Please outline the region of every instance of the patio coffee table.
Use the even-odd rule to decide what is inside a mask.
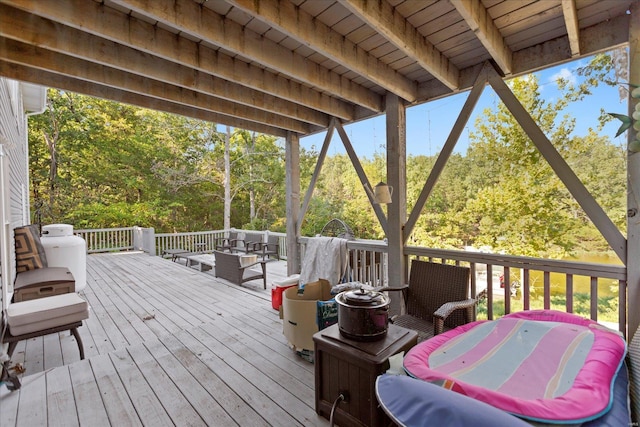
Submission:
[[[192,254],[194,255],[183,256],[186,260],[186,266],[195,268],[199,271],[206,271],[210,270],[215,267],[215,256],[212,254]]]
[[[162,255],[164,256],[168,255],[170,256],[172,261],[176,261],[179,255],[189,253],[189,251],[180,248],[176,248],[174,249],[167,249],[163,250]]]

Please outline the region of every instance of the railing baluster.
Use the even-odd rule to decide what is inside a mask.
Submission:
[[[543,276],[544,278],[544,289],[543,306],[546,310],[550,309],[550,272],[546,271],[545,271]]]
[[[566,311],[569,313],[573,313],[573,274],[567,274],[566,277]]]
[[[509,314],[511,311],[511,287],[510,272],[510,268],[506,267],[508,268],[504,268],[502,283],[504,286],[504,304],[505,314]]]
[[[598,282],[597,277],[592,276],[590,280],[591,296],[590,307],[591,315],[591,319],[596,320],[597,322],[598,316]]]
[[[618,295],[619,301],[619,307],[627,307],[627,282],[622,280],[618,280],[619,290]],[[619,318],[618,322],[619,326],[619,330],[620,330],[626,338],[627,335],[626,325],[627,323],[627,315],[626,310],[618,310]]]
[[[487,269],[487,308],[487,315],[489,320],[493,320],[493,280],[492,265],[488,263],[486,267]]]
[[[525,310],[529,310],[530,308],[530,273],[529,269],[525,269],[523,273],[523,285],[522,283],[523,291],[523,309]]]

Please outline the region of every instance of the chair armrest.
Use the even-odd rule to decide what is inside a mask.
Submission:
[[[461,300],[463,301],[448,302],[442,305],[434,314],[434,335],[444,332],[444,321],[448,318],[450,314],[457,310],[465,309],[466,310],[472,310],[477,303],[476,299]],[[468,313],[465,319],[467,323],[473,319]]]
[[[261,250],[261,246],[262,244],[261,242],[249,241],[244,241],[245,248],[249,254],[249,252],[257,252]]]
[[[233,239],[226,237],[221,237],[216,239],[216,246],[235,246],[238,241],[243,241],[240,239]]]
[[[271,248],[275,249],[274,250],[279,247],[279,244],[277,243],[266,243],[262,242],[257,244],[261,245],[260,246],[260,250],[265,251],[263,250],[268,250]]]
[[[406,284],[398,287],[393,287],[387,286],[385,287],[375,288],[372,290],[380,292],[393,291],[404,291],[408,289],[409,287],[410,286]]]
[[[239,266],[240,270],[244,270],[246,269],[260,264],[263,270],[266,268],[266,263],[271,262],[276,260],[259,260],[255,262],[254,263],[243,266]]]
[[[409,286],[410,285],[406,284],[398,287],[394,287],[386,286],[387,287],[374,288],[374,291],[383,292],[387,292],[402,291],[404,303],[406,307],[408,300],[408,294]]]
[[[254,247],[254,252],[263,252],[268,249],[269,245],[268,243],[260,242],[252,242]]]

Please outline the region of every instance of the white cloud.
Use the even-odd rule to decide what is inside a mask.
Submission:
[[[577,78],[575,74],[573,72],[566,68],[562,68],[560,71],[552,75],[549,79],[550,81],[556,83],[559,79],[563,79],[569,82],[570,84],[575,85],[577,82]]]

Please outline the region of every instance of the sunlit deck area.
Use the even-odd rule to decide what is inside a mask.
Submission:
[[[87,262],[87,287],[80,293],[91,305],[90,317],[79,330],[85,348],[85,360],[80,360],[75,339],[66,332],[20,342],[12,359],[24,369],[21,389],[10,393],[5,386],[0,387],[1,426],[70,425],[226,425],[256,426],[261,425],[328,425],[328,421],[316,415],[314,405],[314,366],[296,355],[287,345],[278,314],[271,306],[269,289],[263,290],[261,279],[238,286],[214,277],[211,271],[201,272],[170,260],[135,252],[89,255]],[[268,284],[285,275],[287,265],[283,262],[267,263]]]

